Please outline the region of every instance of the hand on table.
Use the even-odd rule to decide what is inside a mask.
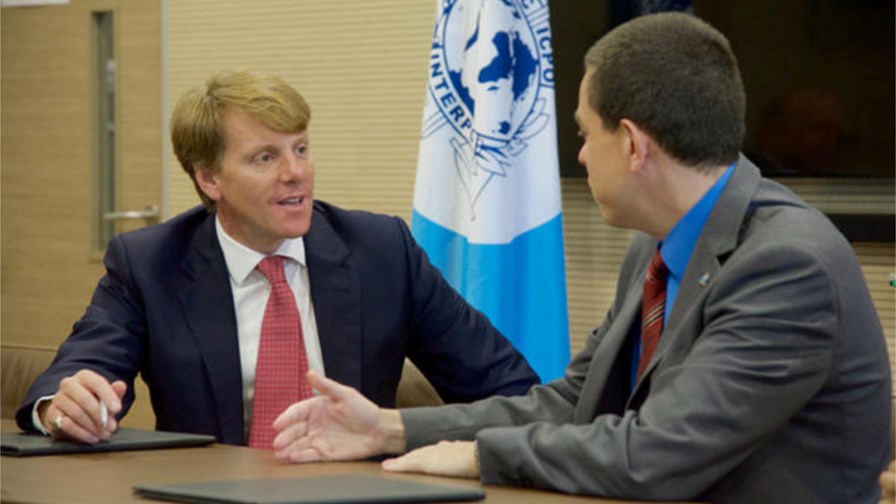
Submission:
[[[436,444],[422,447],[396,458],[386,460],[381,464],[385,470],[395,472],[415,472],[441,476],[472,478],[479,478],[480,472],[476,458],[474,441],[442,441]]]
[[[83,370],[61,380],[59,389],[51,400],[41,405],[38,414],[41,424],[56,439],[71,439],[92,444],[102,439],[108,439],[118,426],[115,416],[122,410],[121,400],[127,389],[127,385],[120,380],[110,384],[105,378],[93,371]],[[104,425],[101,403],[105,405],[106,411]]]

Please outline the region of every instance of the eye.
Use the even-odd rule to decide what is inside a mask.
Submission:
[[[585,137],[585,132],[580,129],[577,129],[576,134],[578,138],[584,139]]]
[[[295,153],[300,156],[302,156],[307,155],[307,154],[309,150],[309,146],[308,145],[303,143],[304,144],[298,144],[295,148]]]
[[[255,164],[265,164],[269,163],[274,160],[273,154],[269,152],[261,152],[252,159]]]

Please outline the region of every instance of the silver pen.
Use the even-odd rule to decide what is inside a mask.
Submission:
[[[108,410],[105,404],[101,401],[100,402],[100,419],[103,426],[105,429],[108,425]]]

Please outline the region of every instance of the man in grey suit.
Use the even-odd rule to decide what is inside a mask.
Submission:
[[[322,395],[294,405],[275,421],[277,457],[294,461],[358,458],[383,453],[410,453],[383,463],[385,469],[479,478],[485,483],[534,487],[623,498],[737,503],[874,502],[878,494],[877,476],[890,460],[891,374],[881,327],[852,247],[822,214],[782,186],[761,177],[757,168],[739,152],[744,134],[745,98],[736,60],[725,37],[698,18],[682,14],[659,14],[635,19],[606,34],[587,54],[576,116],[584,142],[578,160],[587,167],[592,196],[609,224],[639,230],[622,264],[615,301],[602,325],[591,333],[586,347],[571,363],[564,378],[532,389],[524,398],[493,398],[466,405],[400,410],[379,409],[349,388],[313,374],[309,379]],[[643,300],[649,262],[657,267],[650,275],[665,283],[665,305]],[[641,309],[662,316],[658,345],[653,340]]]

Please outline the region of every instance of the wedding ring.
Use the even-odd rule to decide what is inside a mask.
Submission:
[[[62,430],[62,421],[63,417],[64,416],[61,415],[57,416],[54,422],[54,424],[57,430],[60,431]]]

